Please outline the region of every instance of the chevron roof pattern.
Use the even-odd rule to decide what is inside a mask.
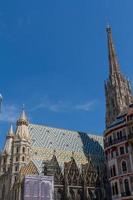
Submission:
[[[39,125],[30,124],[29,127],[29,131],[31,139],[32,153],[32,160],[35,164],[37,167],[39,172],[41,173],[42,169],[42,161],[46,161],[51,159],[54,153],[56,156],[58,161],[61,168],[63,169],[64,165],[64,162],[66,162],[70,161],[71,157],[73,156],[76,162],[79,167],[83,164],[87,163],[88,156],[89,158],[90,156],[92,160],[93,158],[94,163],[98,163],[102,162],[104,158],[103,149],[103,137],[95,135],[93,135],[81,132],[62,129],[55,128]]]
[[[33,162],[31,160],[28,164],[28,165],[22,167],[20,171],[20,175],[31,175],[38,174],[38,172],[37,168]]]

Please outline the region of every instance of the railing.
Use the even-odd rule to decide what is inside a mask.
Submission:
[[[123,197],[126,197],[131,195],[131,193],[132,192],[129,191],[121,193],[122,198]]]
[[[105,149],[106,148],[115,144],[117,144],[126,140],[127,138],[126,134],[124,137],[123,135],[123,137],[119,139],[115,139],[109,142],[106,142],[104,145]]]

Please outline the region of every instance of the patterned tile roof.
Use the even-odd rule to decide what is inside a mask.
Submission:
[[[36,165],[31,161],[28,163],[29,164],[21,168],[20,173],[22,175],[31,175],[38,174],[38,171]]]
[[[30,124],[29,127],[29,131],[31,139],[32,153],[32,159],[35,164],[40,172],[42,171],[42,161],[45,160],[50,160],[55,152],[58,161],[61,167],[62,168],[63,168],[64,162],[68,162],[72,156],[73,154],[79,168],[81,164],[85,164],[87,161],[87,156],[91,156],[95,163],[96,162],[100,162],[103,157],[103,137],[95,135],[93,135],[81,132],[62,129],[48,127],[46,126]]]

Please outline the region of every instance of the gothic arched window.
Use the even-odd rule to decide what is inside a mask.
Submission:
[[[115,187],[114,185],[115,189],[115,194],[118,195],[118,189],[117,182],[115,182]]]
[[[70,192],[70,200],[75,200],[75,194],[73,189],[71,189]]]
[[[122,170],[123,172],[127,172],[127,165],[126,161],[123,161],[122,164]]]
[[[125,179],[124,182],[125,190],[126,194],[129,194],[130,192],[129,186],[129,182],[128,179]]]
[[[25,161],[25,157],[23,155],[22,159],[23,163]]]
[[[115,165],[113,165],[113,176],[116,176],[116,172]]]
[[[112,185],[112,195],[114,195],[115,194],[114,185]]]
[[[16,153],[19,153],[19,147],[16,147]]]

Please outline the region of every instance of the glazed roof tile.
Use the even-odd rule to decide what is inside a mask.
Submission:
[[[79,167],[83,164],[87,163],[87,159],[91,156],[93,158],[94,162],[100,161],[104,157],[103,152],[103,137],[95,135],[85,133],[81,132],[62,129],[55,128],[39,125],[30,124],[29,127],[29,131],[31,139],[32,153],[32,160],[35,164],[37,167],[39,172],[41,173],[42,169],[42,162],[45,161],[50,160],[55,152],[58,161],[61,168],[63,169],[64,165],[64,162],[69,162],[72,156],[72,154],[74,154],[74,158],[76,162]]]
[[[27,165],[21,168],[20,173],[22,175],[31,175],[38,174],[38,171],[36,165],[35,166],[34,162],[30,161]]]

